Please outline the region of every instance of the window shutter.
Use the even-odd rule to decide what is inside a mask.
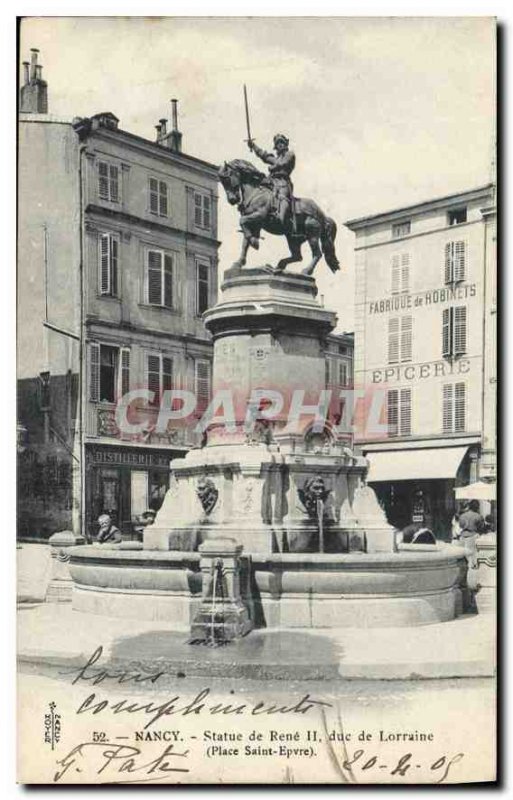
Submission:
[[[197,313],[201,314],[208,309],[209,303],[209,273],[210,275],[209,265],[201,263],[198,263],[197,268]]]
[[[104,162],[99,162],[98,165],[99,189],[98,188],[100,198],[105,200],[109,200],[109,190],[108,169],[108,165]]]
[[[399,359],[399,318],[390,318],[388,326],[388,363],[398,363]]]
[[[202,199],[200,194],[195,193],[194,197],[195,203],[195,225],[202,227]]]
[[[454,335],[453,354],[456,356],[466,353],[467,347],[467,306],[458,306],[453,308],[454,320]]]
[[[173,388],[173,362],[171,358],[167,357],[162,357],[162,390],[168,390]]]
[[[391,290],[392,294],[398,294],[400,290],[400,259],[399,255],[394,255],[392,258],[391,285]]]
[[[90,343],[89,348],[89,399],[93,402],[99,402],[100,386],[100,346],[96,343]]]
[[[147,288],[148,302],[149,304],[160,305],[162,304],[162,252],[150,250],[148,253],[148,265]]]
[[[211,222],[211,200],[209,196],[205,195],[203,198],[203,226],[206,228],[210,228]]]
[[[158,181],[153,178],[149,178],[149,202],[150,212],[154,214],[158,214],[159,210],[159,198]]]
[[[149,390],[155,393],[152,404],[158,404],[160,393],[160,356],[156,355],[147,355],[147,382]]]
[[[100,238],[100,294],[105,295],[110,294],[111,287],[110,284],[110,234],[102,234]]]
[[[412,357],[412,316],[405,316],[401,318],[401,362],[411,361]]]
[[[400,389],[400,436],[411,435],[411,389]]]
[[[210,399],[211,389],[211,367],[210,362],[202,360],[197,360],[195,363],[195,388],[197,404],[197,409],[201,411],[205,409]]]
[[[171,256],[165,253],[164,258],[164,305],[169,308],[173,308],[173,261]]]
[[[398,390],[389,390],[387,393],[387,418],[388,432],[390,436],[397,436],[398,432]]]
[[[449,357],[451,354],[451,344],[452,312],[452,308],[443,309],[442,341],[442,353],[443,357]]]
[[[454,384],[454,432],[461,432],[465,431],[466,425],[465,426],[466,414],[466,387],[464,382]]]
[[[347,363],[342,360],[339,364],[340,386],[348,386],[348,378]]]
[[[454,255],[453,278],[454,282],[464,281],[465,277],[466,248],[464,241],[456,241],[454,244]]]
[[[401,293],[408,293],[410,290],[410,256],[407,252],[401,255]]]
[[[443,432],[452,432],[453,428],[453,384],[443,384]]]
[[[111,236],[110,239],[110,275],[111,283],[110,292],[114,297],[118,297],[118,256],[119,242],[115,237]]]
[[[110,200],[113,202],[118,202],[119,198],[119,188],[118,171],[118,167],[114,165],[110,165],[109,169],[110,185]]]
[[[121,348],[120,352],[121,370],[121,375],[120,396],[122,397],[129,392],[130,386],[130,350],[127,348]]]
[[[445,245],[445,267],[444,280],[445,284],[452,283],[453,279],[453,249],[454,243],[450,242]]]
[[[159,181],[159,212],[161,216],[168,216],[168,185],[163,181]]]

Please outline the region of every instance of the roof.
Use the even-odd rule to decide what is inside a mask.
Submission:
[[[405,206],[391,210],[380,212],[376,214],[349,220],[343,224],[351,230],[354,230],[405,216],[411,216],[429,209],[454,205],[463,202],[468,202],[490,193],[494,185],[491,183],[485,185],[436,198],[421,201],[411,205]]]

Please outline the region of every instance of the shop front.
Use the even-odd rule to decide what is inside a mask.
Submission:
[[[439,540],[452,541],[452,521],[456,510],[455,487],[467,484],[471,480],[477,458],[477,451],[467,446],[452,447],[422,448],[394,451],[386,450],[367,452],[366,456],[371,463],[367,480],[375,490],[379,501],[386,513],[388,521],[395,527],[402,530],[411,525],[429,528]]]
[[[127,539],[135,538],[134,528],[141,514],[149,508],[159,511],[169,484],[171,459],[183,456],[182,452],[169,449],[99,445],[86,445],[86,475],[85,482],[86,504],[85,512],[86,520],[86,530],[89,540],[94,540],[98,531],[97,519],[103,513],[108,513]]]

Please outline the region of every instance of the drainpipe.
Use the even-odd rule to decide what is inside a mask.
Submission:
[[[86,515],[85,511],[86,505],[86,483],[85,476],[86,470],[85,447],[85,411],[86,405],[84,395],[87,389],[85,382],[85,341],[84,308],[85,304],[84,295],[84,248],[85,230],[84,207],[83,158],[87,145],[82,145],[79,150],[79,223],[80,227],[79,244],[79,287],[80,299],[79,322],[79,385],[78,390],[79,412],[79,446],[80,468],[80,510],[79,517],[82,536],[89,542],[88,532],[86,528]]]

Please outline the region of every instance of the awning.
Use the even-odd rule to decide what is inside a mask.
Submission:
[[[455,498],[459,500],[462,499],[492,500],[496,500],[496,486],[495,482],[487,483],[489,482],[480,481],[469,485],[456,488],[455,491]]]
[[[468,449],[467,445],[459,447],[429,448],[394,451],[368,452],[365,457],[370,460],[370,468],[367,478],[367,482],[386,482],[406,480],[455,479],[460,464]]]

